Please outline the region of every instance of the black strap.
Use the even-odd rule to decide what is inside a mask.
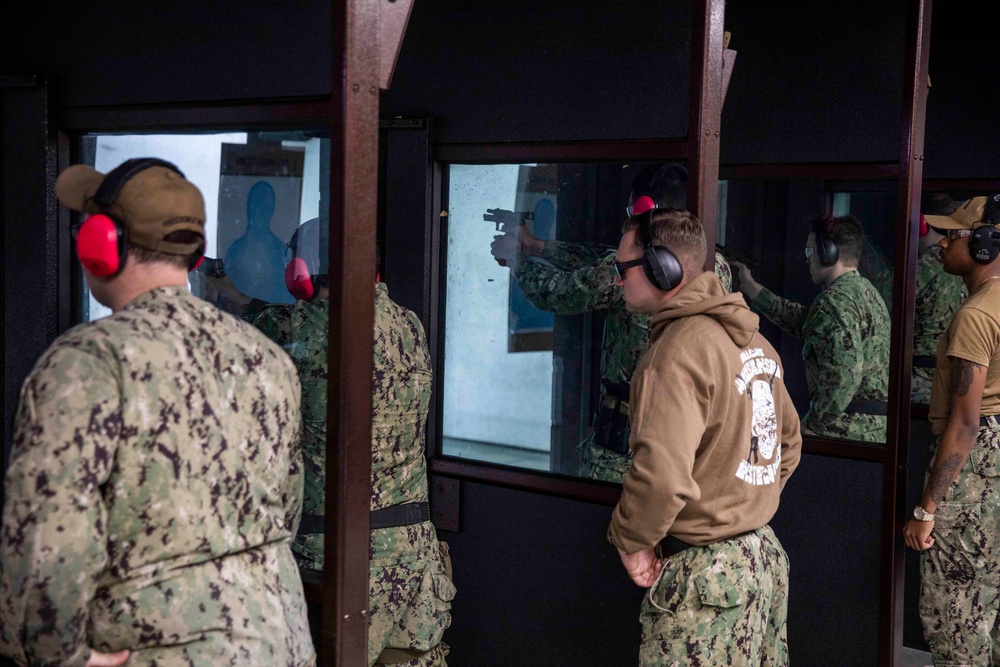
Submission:
[[[928,355],[914,355],[913,360],[913,366],[921,368],[936,368],[936,357]]]
[[[325,533],[325,515],[303,514],[301,518],[299,527],[298,534],[302,535],[321,534]]]
[[[1000,422],[1000,415],[991,415],[989,416],[981,416],[980,421],[980,425],[983,427],[992,428],[993,426],[990,420],[992,416],[993,421]]]
[[[662,558],[667,558],[695,546],[670,535],[666,535],[659,543],[660,551]]]
[[[877,401],[865,399],[858,399],[856,398],[851,400],[846,409],[845,412],[849,413],[879,415],[887,415],[887,403],[883,401]]]
[[[370,512],[370,529],[376,529],[410,525],[424,522],[429,520],[429,508],[427,502],[420,502],[395,505]]]
[[[370,530],[422,523],[430,519],[429,510],[427,502],[421,502],[396,505],[370,512]],[[325,515],[303,514],[300,523],[298,534],[302,535],[325,534]]]

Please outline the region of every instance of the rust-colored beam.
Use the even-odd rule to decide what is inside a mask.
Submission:
[[[367,665],[368,554],[369,536],[374,295],[377,188],[379,83],[379,0],[347,0],[333,4],[333,68],[331,72],[331,123],[329,229],[330,310],[328,364],[327,466],[325,560],[322,584],[323,618],[320,645],[323,666],[356,667]]]
[[[690,118],[688,134],[688,206],[704,223],[707,243],[706,270],[713,270],[718,210],[718,186],[721,115],[723,99],[723,57],[725,0],[694,0],[692,14],[692,43],[690,59]]]

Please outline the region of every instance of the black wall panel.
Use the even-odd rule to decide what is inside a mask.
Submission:
[[[439,537],[449,544],[458,592],[452,607],[453,624],[443,638],[451,647],[448,664],[482,667],[510,667],[514,665],[555,665],[604,667],[637,664],[639,643],[639,612],[643,591],[628,578],[616,550],[605,537],[613,508],[526,493],[463,481],[461,489],[461,533],[439,532]]]
[[[438,142],[491,142],[684,137],[687,133],[691,8],[688,2],[579,3],[566,0],[539,3],[522,0],[437,0],[426,2],[417,1],[414,6],[390,89],[382,95],[383,117],[434,117]]]
[[[791,664],[813,667],[873,666],[877,664],[879,608],[881,505],[882,468],[880,464],[804,455],[799,467],[786,485],[778,511],[771,525],[788,554],[790,563],[790,581],[788,634]]]
[[[995,22],[981,20],[981,5],[967,1],[943,2],[939,1],[933,5],[929,72],[931,87],[928,93],[925,139],[925,154],[924,177],[929,178],[1000,178],[1000,101],[998,97],[997,76],[1000,72],[1000,50],[997,46]]]
[[[241,2],[162,0],[155,2],[131,2],[127,0],[102,0],[98,2],[62,3],[46,0],[20,4],[16,11],[8,10],[0,24],[0,66],[5,74],[38,73],[49,75],[54,91],[53,104],[66,107],[246,99],[252,98],[326,95],[330,93],[332,36],[330,3],[319,0],[249,0]]]
[[[907,9],[909,3],[856,0],[832,3],[808,3],[772,0],[767,2],[727,2],[725,26],[732,34],[730,47],[738,53],[723,112],[721,154],[723,163],[898,161]]]
[[[55,150],[49,136],[47,88],[41,85],[0,88],[0,116],[3,140],[0,154],[3,178],[2,210],[4,234],[3,264],[4,274],[4,324],[5,334],[4,357],[4,446],[0,460],[0,472],[5,474],[21,384],[40,356],[57,335],[58,317],[58,253],[54,194],[28,184],[45,182],[55,171]],[[0,503],[5,496],[0,488]]]

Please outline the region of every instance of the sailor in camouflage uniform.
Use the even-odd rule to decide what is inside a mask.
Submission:
[[[91,293],[114,314],[67,331],[49,347],[23,385],[10,464],[0,544],[0,649],[20,665],[144,665],[162,667],[266,664],[293,667],[316,664],[301,583],[289,545],[299,520],[302,491],[298,378],[286,354],[260,332],[188,293],[186,272],[200,258],[204,242],[204,204],[200,193],[173,165],[152,159],[130,160],[106,176],[83,164],[67,168],[58,179],[55,192],[65,206],[93,214],[78,231],[77,247]],[[120,252],[114,241],[117,226],[126,228],[128,240]]]
[[[918,257],[916,267],[912,374],[911,385],[911,400],[916,403],[928,404],[934,370],[937,344],[958,308],[967,296],[967,290],[960,277],[946,273],[941,263],[941,248],[937,245],[942,236],[928,226],[921,214]],[[873,282],[883,298],[890,313],[892,308],[893,271],[890,267],[877,276]],[[924,213],[932,215],[950,215],[958,206],[945,194],[946,200],[942,208],[924,205]]]
[[[802,352],[810,401],[809,409],[802,418],[802,432],[859,441],[884,442],[886,435],[886,412],[890,318],[886,307],[876,288],[857,271],[864,243],[863,231],[855,217],[849,215],[840,217],[823,216],[813,221],[806,246],[806,254],[813,283],[824,287],[810,307],[782,298],[759,284],[745,265],[734,262],[739,271],[740,287],[756,309],[784,331],[803,340]]]
[[[450,624],[450,609],[456,590],[452,582],[446,544],[439,543],[428,510],[428,486],[425,455],[425,432],[432,385],[431,364],[422,325],[416,315],[390,300],[385,283],[375,284],[371,521],[369,619],[369,664],[401,664],[423,667],[444,665],[448,649],[441,636]],[[302,525],[292,547],[301,567],[321,571],[324,561],[328,325],[329,315],[326,226],[318,217],[302,224],[289,243],[291,258],[286,273],[286,286],[297,300],[292,304],[271,304],[258,313],[251,300],[242,314],[287,351],[297,367],[302,384],[303,449],[305,456],[305,496]],[[231,293],[233,288],[228,285],[219,291]]]
[[[563,315],[573,315],[591,311],[605,311],[601,364],[602,386],[592,431],[578,447],[581,458],[579,476],[620,483],[632,460],[628,447],[629,427],[628,393],[632,373],[649,340],[648,316],[628,313],[620,290],[615,284],[614,260],[616,247],[536,239],[527,227],[521,226],[496,239],[491,249],[495,257],[513,263],[517,280],[528,300],[537,308]],[[627,212],[639,214],[653,208],[684,207],[686,170],[681,164],[659,163],[644,169],[634,180]],[[727,292],[731,289],[732,277],[729,265],[720,253],[715,254],[715,271]],[[531,258],[547,259],[547,265]]]
[[[921,500],[903,530],[906,545],[921,552],[921,591],[919,608],[925,635],[935,665],[963,665],[982,667],[1000,664],[1000,420],[1000,235],[1000,194],[970,199],[950,216],[927,216],[927,223],[941,231],[942,263],[947,273],[961,276],[970,293],[939,342],[928,417],[937,439]]]
[[[759,334],[759,317],[750,310],[741,295],[726,293],[715,275],[702,269],[706,241],[700,220],[684,210],[655,210],[629,219],[617,252],[618,282],[630,311],[648,315],[652,330],[649,346],[639,361],[631,382],[632,430],[629,438],[635,461],[624,477],[621,498],[613,513],[608,534],[633,582],[646,589],[642,604],[639,662],[642,667],[787,665],[788,557],[768,523],[777,509],[781,491],[799,462],[801,446],[798,417],[784,383],[784,372],[776,350]],[[655,244],[655,261],[644,250]]]

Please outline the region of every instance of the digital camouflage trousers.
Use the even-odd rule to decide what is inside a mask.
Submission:
[[[644,597],[640,616],[642,639],[639,662],[641,667],[783,666],[789,664],[786,632],[789,566],[786,554],[770,527],[765,525],[762,529],[703,547],[692,547],[664,559],[660,577]]]
[[[965,666],[986,667],[1000,664],[1000,540],[1000,428],[982,426],[969,458],[935,512],[934,544],[921,554],[921,591],[919,608],[926,640],[930,647],[935,666]]]

